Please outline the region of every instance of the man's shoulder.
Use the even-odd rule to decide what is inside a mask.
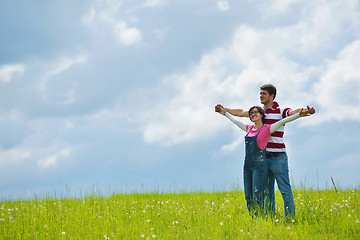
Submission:
[[[284,107],[280,106],[278,102],[274,101],[273,104],[273,105],[270,109],[274,111],[277,111],[277,113],[282,113],[280,112],[291,110],[291,108],[289,107]]]
[[[272,107],[266,109],[265,114],[266,114],[265,118],[279,119],[284,118],[287,116],[288,116],[288,112],[292,109],[287,107],[284,108],[279,106],[278,102],[274,101]]]

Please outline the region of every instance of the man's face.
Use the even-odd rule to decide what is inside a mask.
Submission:
[[[265,105],[269,103],[270,102],[272,98],[270,98],[269,92],[265,90],[260,90],[260,99],[261,103]]]

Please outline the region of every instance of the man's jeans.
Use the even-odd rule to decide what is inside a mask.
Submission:
[[[275,178],[284,201],[284,206],[285,216],[291,215],[295,217],[295,206],[289,178],[288,159],[287,154],[284,152],[280,153],[277,153],[267,157],[268,174],[268,178],[266,183],[265,198],[265,204],[266,212],[275,215],[275,193],[274,189],[275,185]]]

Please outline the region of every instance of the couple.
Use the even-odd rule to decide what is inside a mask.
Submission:
[[[286,108],[281,108],[278,103],[274,101],[276,94],[276,88],[270,84],[265,84],[260,89],[260,98],[263,108],[256,106],[251,107],[248,111],[240,109],[228,109],[219,104],[215,107],[215,111],[225,116],[234,123],[241,129],[246,132],[245,141],[244,183],[245,198],[247,203],[247,207],[250,213],[256,214],[265,211],[275,216],[275,193],[274,188],[276,180],[284,201],[285,216],[295,216],[295,206],[289,178],[288,161],[283,139],[284,129],[284,124],[302,117],[308,116],[315,113],[315,109],[311,107],[294,109]],[[233,118],[232,115],[240,117],[248,117],[255,125],[247,125]]]

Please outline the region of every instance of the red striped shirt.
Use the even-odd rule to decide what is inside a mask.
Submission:
[[[288,112],[292,109],[288,108],[280,108],[278,103],[274,101],[272,106],[269,108],[265,110],[265,124],[272,124],[288,116]],[[285,125],[281,126],[277,131],[272,134],[270,138],[267,146],[266,151],[273,152],[284,152],[286,151],[284,141],[283,143],[284,129]]]

